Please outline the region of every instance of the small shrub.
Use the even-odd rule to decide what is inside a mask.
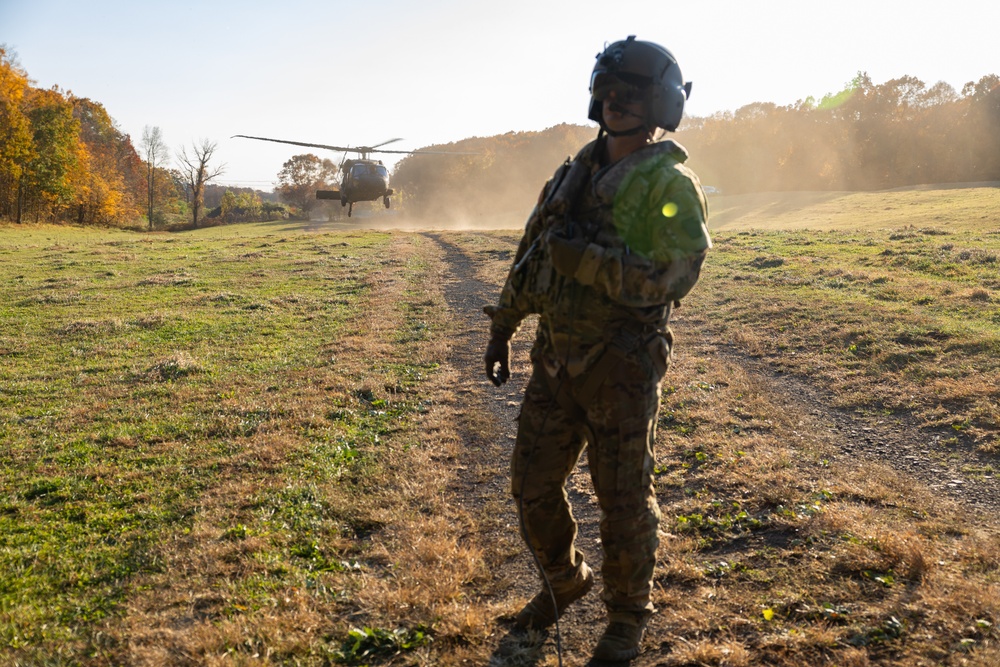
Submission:
[[[989,291],[985,289],[981,288],[976,288],[970,293],[969,298],[975,301],[989,302],[991,300],[991,296]]]
[[[751,266],[762,269],[767,268],[774,268],[782,266],[785,261],[783,258],[777,257],[768,257],[760,256],[751,261]]]
[[[420,625],[411,629],[401,628],[391,631],[380,628],[374,628],[352,629],[337,655],[338,661],[348,664],[364,664],[376,657],[388,657],[423,646],[432,640],[427,627]]]
[[[150,370],[150,374],[157,376],[163,380],[176,380],[199,372],[202,370],[190,356],[182,352],[175,355],[157,364]]]

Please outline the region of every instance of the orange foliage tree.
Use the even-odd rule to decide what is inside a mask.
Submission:
[[[4,46],[0,44],[0,215],[20,219],[18,206],[20,199],[18,195],[24,170],[33,155],[33,142],[30,121],[25,112],[25,99],[30,89],[28,76]]]
[[[0,44],[0,215],[21,222],[25,214],[36,220],[71,221],[83,224],[126,224],[140,217],[145,184],[143,165],[128,135],[122,132],[101,103],[78,97],[57,88],[36,89],[10,50]]]
[[[145,183],[142,163],[132,144],[129,136],[121,132],[102,105],[85,98],[73,98],[74,117],[80,122],[80,137],[86,153],[86,167],[83,184],[76,193],[77,222],[81,224],[103,223],[138,219],[142,211],[142,201],[141,196]]]
[[[28,209],[37,220],[44,216],[56,219],[73,204],[77,193],[86,187],[87,175],[87,154],[79,139],[80,124],[73,114],[72,104],[57,87],[50,90],[31,89],[26,97],[27,116],[32,128],[33,152],[21,174],[18,191],[19,199],[19,223],[21,211]]]

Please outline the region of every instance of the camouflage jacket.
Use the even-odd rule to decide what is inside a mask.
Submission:
[[[541,317],[531,358],[543,362],[552,374],[565,367],[572,377],[584,372],[599,357],[615,332],[625,327],[651,334],[666,332],[672,304],[686,295],[698,279],[702,263],[711,243],[707,229],[707,203],[696,175],[682,163],[688,158],[685,149],[671,140],[648,145],[612,165],[601,166],[598,156],[603,149],[598,140],[586,145],[573,160],[567,160],[546,184],[530,217],[497,305],[485,309],[492,319],[491,335],[512,337],[526,316],[535,312]],[[561,275],[552,264],[546,234],[551,229],[587,242],[579,267],[572,277]]]

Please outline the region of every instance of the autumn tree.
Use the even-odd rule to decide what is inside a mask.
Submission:
[[[168,150],[159,127],[152,127],[144,126],[141,144],[143,157],[146,164],[147,178],[147,211],[148,226],[151,231],[154,223],[154,197],[156,190],[156,170],[165,168],[168,162],[169,156]]]
[[[80,183],[76,186],[75,202],[77,222],[81,224],[108,223],[121,223],[137,219],[141,214],[144,191],[144,180],[140,159],[128,135],[121,130],[102,104],[86,98],[71,97],[74,118],[78,121],[80,130],[79,139],[82,145],[83,169]]]
[[[256,221],[261,218],[263,210],[263,203],[260,197],[256,192],[250,191],[235,192],[227,188],[222,198],[219,209],[219,215],[224,222]]]
[[[276,190],[281,199],[300,209],[306,217],[316,204],[316,190],[327,189],[337,186],[337,164],[328,159],[322,159],[311,153],[294,156],[284,163],[278,174],[278,186]]]
[[[189,194],[194,227],[197,228],[200,210],[203,204],[204,192],[206,184],[220,175],[224,172],[225,165],[213,167],[210,163],[218,144],[203,138],[200,143],[192,143],[192,154],[189,156],[186,148],[182,146],[177,153],[179,168],[189,188]]]
[[[43,213],[55,217],[60,210],[65,210],[75,202],[77,189],[83,185],[86,165],[86,157],[79,139],[80,127],[79,121],[74,117],[72,105],[57,88],[47,90],[33,89],[27,97],[27,116],[31,125],[34,148],[32,156],[22,173],[19,189],[18,222],[20,222],[23,208],[25,204],[33,209],[36,219]]]
[[[10,216],[20,201],[19,192],[24,168],[33,155],[33,145],[30,121],[24,111],[25,98],[30,88],[28,76],[18,64],[15,56],[4,45],[0,45],[0,215]],[[15,216],[20,222],[20,214]]]

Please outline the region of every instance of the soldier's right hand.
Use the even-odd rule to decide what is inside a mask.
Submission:
[[[507,382],[510,376],[509,364],[510,352],[510,343],[509,339],[494,336],[488,343],[484,356],[486,374],[489,379],[495,386],[499,386]]]

